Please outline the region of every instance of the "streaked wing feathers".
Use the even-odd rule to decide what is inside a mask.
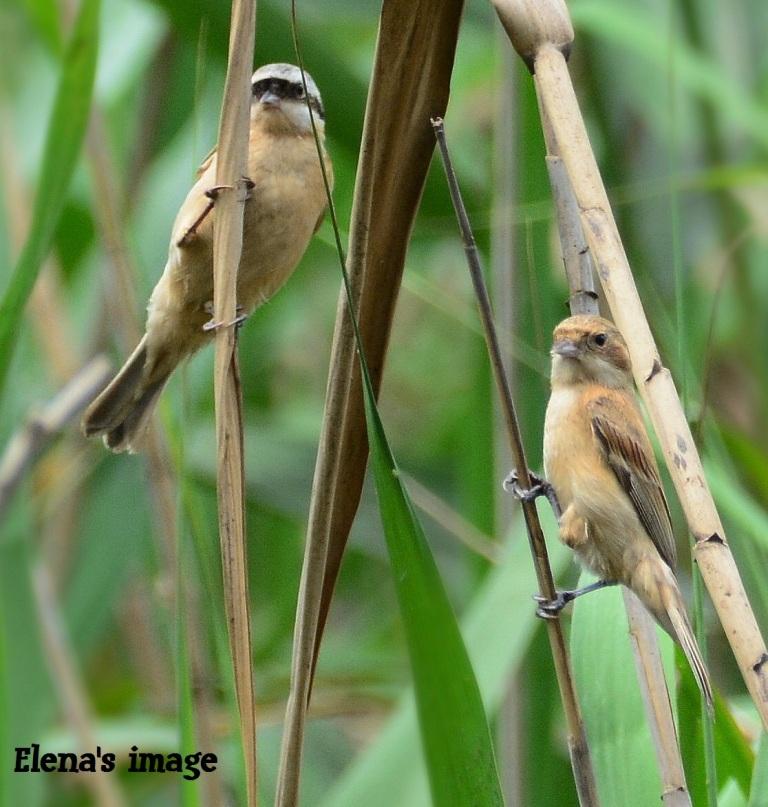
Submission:
[[[593,432],[604,454],[606,460],[633,504],[641,522],[666,563],[674,570],[676,566],[676,549],[668,507],[650,444],[642,426],[628,423],[616,403],[610,397],[600,397],[589,402],[588,406]]]

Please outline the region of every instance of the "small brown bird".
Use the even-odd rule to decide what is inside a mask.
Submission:
[[[252,184],[244,212],[243,245],[237,284],[238,312],[246,316],[267,300],[284,284],[301,258],[324,216],[326,196],[307,105],[311,106],[320,138],[324,138],[324,113],[319,89],[306,72],[307,98],[299,68],[288,64],[269,64],[253,73],[248,162],[248,178]],[[116,377],[86,410],[82,425],[86,436],[103,435],[106,446],[116,452],[137,450],[161,391],[177,364],[212,339],[213,268],[212,261],[216,166],[215,148],[199,168],[196,181],[180,208],[173,227],[167,263],[149,301],[145,335]],[[326,155],[325,161],[332,183],[331,164]]]
[[[620,331],[609,321],[596,316],[572,316],[555,327],[552,353],[551,394],[546,413],[544,435],[544,461],[547,478],[554,488],[561,507],[560,539],[577,553],[580,560],[604,581],[622,583],[634,592],[659,623],[681,645],[710,710],[713,701],[709,677],[690,624],[675,576],[676,550],[669,512],[655,459],[634,393],[629,352]]]

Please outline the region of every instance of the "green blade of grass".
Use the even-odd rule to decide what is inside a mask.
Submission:
[[[699,691],[692,673],[682,653],[676,653],[676,662],[681,684],[678,689],[678,710],[680,725],[689,727],[688,731],[681,731],[680,741],[686,768],[686,777],[693,804],[706,804],[708,796],[703,762],[705,751]],[[734,779],[745,799],[750,792],[755,755],[735,721],[722,697],[715,693],[715,711],[713,723],[713,736],[714,752],[717,760],[715,790],[720,793],[730,779]]]
[[[571,643],[574,674],[586,724],[601,803],[613,807],[632,807],[659,803],[662,792],[662,786],[641,696],[631,649],[626,616],[620,587],[616,586],[581,598],[574,607]],[[664,662],[671,661],[671,640],[660,637],[660,648]],[[579,586],[592,582],[581,577]]]
[[[520,668],[523,659],[530,651],[531,642],[538,620],[529,594],[536,590],[536,580],[530,559],[523,521],[519,520],[510,540],[508,552],[500,564],[492,570],[462,617],[462,629],[488,712],[492,715],[499,709],[511,676]],[[323,799],[322,807],[389,807],[395,803],[399,807],[423,807],[428,798],[428,789],[419,747],[419,734],[413,691],[409,690],[401,699],[392,716],[370,746],[355,758]],[[550,557],[554,574],[559,575],[572,560],[568,551],[562,544],[552,544]],[[552,515],[541,509],[547,531],[556,528]],[[570,804],[565,793],[561,793],[562,804]]]
[[[749,803],[749,807],[761,807],[768,802],[768,735],[764,732],[761,736],[758,753],[753,773]]]
[[[424,535],[402,483],[376,408],[373,393],[364,369],[365,378],[364,395],[368,435],[379,506],[409,650],[422,738],[434,804],[455,807],[483,804],[489,807],[503,803],[491,738],[479,689],[458,625]]]
[[[43,262],[49,250],[77,162],[87,125],[94,81],[98,44],[98,27],[100,0],[83,0],[63,59],[59,84],[47,131],[37,192],[35,198],[30,231],[0,303],[0,396],[4,388],[25,306]]]
[[[740,127],[764,148],[768,141],[768,109],[756,97],[752,97],[743,86],[724,71],[723,67],[682,42],[678,42],[676,57],[680,85],[697,96],[711,103],[726,119]],[[572,18],[577,28],[620,46],[661,69],[665,67],[668,55],[665,39],[659,35],[659,21],[650,9],[644,10],[605,0],[583,0],[572,5]]]

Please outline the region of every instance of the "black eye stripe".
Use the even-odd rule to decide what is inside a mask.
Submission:
[[[281,98],[296,100],[304,100],[304,90],[302,82],[293,82],[286,79],[276,78],[266,78],[255,82],[252,86],[252,95],[256,98],[260,98],[269,90]],[[324,110],[322,105],[318,98],[310,93],[309,102],[314,112],[322,119],[324,119]]]

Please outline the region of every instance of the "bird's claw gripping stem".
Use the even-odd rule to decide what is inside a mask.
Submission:
[[[601,589],[605,587],[616,585],[617,581],[613,580],[599,580],[580,589],[557,591],[555,597],[550,599],[540,594],[533,595],[533,599],[538,603],[536,614],[540,618],[549,620],[557,618],[564,607],[578,597],[593,591]]]
[[[225,325],[239,329],[249,316],[243,313],[243,307],[238,305],[236,308],[236,315],[235,319],[228,323],[217,322],[212,318],[202,326],[202,331],[207,332],[216,331]],[[213,315],[213,303],[206,303],[204,309],[208,314]]]
[[[503,486],[506,491],[511,492],[514,496],[522,501],[531,502],[537,498],[543,496],[547,498],[558,520],[562,514],[562,511],[553,486],[546,480],[530,471],[528,473],[532,484],[530,488],[521,487],[516,470],[512,470],[503,481]]]

